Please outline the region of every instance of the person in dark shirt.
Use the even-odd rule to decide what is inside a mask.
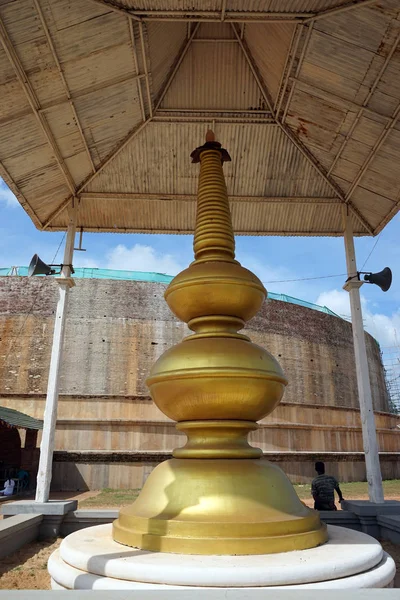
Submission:
[[[319,510],[331,510],[329,511],[337,510],[335,503],[334,491],[336,491],[339,497],[339,502],[342,502],[343,498],[342,492],[341,492],[338,481],[333,476],[325,475],[325,464],[319,461],[315,463],[315,469],[317,473],[317,477],[312,481],[311,492],[314,499],[314,509]]]

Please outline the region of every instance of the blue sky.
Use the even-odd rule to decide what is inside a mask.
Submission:
[[[292,295],[298,298],[326,306],[343,317],[349,315],[348,293],[342,290],[346,270],[343,238],[273,237],[237,237],[236,241],[238,260],[257,274],[270,291]],[[186,267],[193,257],[192,236],[121,234],[85,234],[83,246],[87,251],[75,253],[74,266],[92,267],[161,272],[173,275]],[[365,326],[383,347],[400,345],[400,215],[397,215],[382,232],[370,258],[362,270],[376,272],[389,265],[393,272],[393,284],[390,290],[384,294],[376,285],[365,285],[361,288]],[[63,236],[61,232],[41,232],[37,230],[5,184],[0,179],[0,267],[28,265],[33,254],[37,252],[45,262],[51,262]],[[378,238],[356,238],[357,263],[360,270]],[[298,281],[289,280],[341,274],[337,277]],[[57,259],[62,259],[62,249]]]

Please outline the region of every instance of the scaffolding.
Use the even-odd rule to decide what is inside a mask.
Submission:
[[[76,267],[74,270],[74,278],[107,279],[145,281],[156,283],[170,283],[174,277],[169,275],[160,273],[104,269],[88,267]],[[299,305],[314,310],[338,317],[338,315],[325,306],[322,306],[306,301],[284,294],[268,292],[268,299],[281,301]],[[12,266],[14,267],[0,268],[0,276],[28,276],[28,267],[24,266]]]
[[[400,414],[400,347],[396,340],[396,344],[393,346],[382,348],[382,359],[384,368],[389,404],[390,412]]]

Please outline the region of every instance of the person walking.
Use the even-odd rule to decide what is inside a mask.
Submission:
[[[335,503],[335,498],[334,491],[336,491],[339,497],[339,502],[342,502],[343,496],[336,478],[325,474],[325,466],[323,462],[319,461],[315,463],[315,468],[317,475],[312,482],[311,491],[314,501],[314,509],[332,511],[337,510]]]

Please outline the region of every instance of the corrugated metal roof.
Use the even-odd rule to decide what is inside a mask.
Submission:
[[[202,43],[193,43],[186,55],[179,70],[170,87],[161,106],[161,109],[181,108],[201,110],[205,106],[210,110],[240,110],[266,109],[265,103],[252,73],[240,47],[238,43],[215,43],[211,41]],[[220,69],[223,63],[224,68]]]
[[[78,226],[93,231],[191,232],[194,224],[194,207],[198,169],[190,164],[189,153],[203,141],[206,128],[212,127],[233,158],[224,168],[237,232],[250,234],[341,235],[340,203],[347,202],[353,211],[356,234],[376,234],[399,209],[400,79],[400,4],[392,0],[348,4],[347,0],[227,0],[223,14],[221,1],[120,0],[111,3],[56,0],[52,3],[17,0],[0,4],[0,173],[38,227],[65,229],[67,222],[65,207],[74,195],[81,199]]]
[[[156,22],[147,24],[149,47],[149,56],[151,69],[153,92],[156,98],[157,98],[169,72],[175,61],[185,41],[187,30],[185,23],[180,22],[170,23],[160,23]]]
[[[140,1],[133,0],[121,0],[120,5],[130,9],[149,11],[159,11],[176,10],[189,12],[194,10],[209,11],[217,11],[220,7],[220,0],[138,0]]]
[[[12,409],[0,406],[0,421],[17,428],[28,429],[41,430],[43,427],[43,422],[19,411]]]
[[[269,12],[318,12],[322,10],[326,10],[332,7],[347,3],[349,0],[245,0],[227,0],[226,7],[226,11]],[[221,7],[221,0],[142,0],[138,1],[134,0],[120,0],[119,5],[139,11],[187,11],[188,13],[198,11],[220,11]]]
[[[240,196],[313,197],[332,197],[333,193],[330,187],[277,125],[238,124],[218,123],[214,128],[217,136],[228,150],[233,160],[223,166],[229,195]],[[151,123],[136,138],[86,189],[91,192],[124,192],[127,187],[133,193],[174,194],[178,189],[180,194],[196,194],[199,168],[191,164],[190,153],[204,137],[205,123]]]
[[[121,195],[114,198],[93,193],[82,196],[80,214],[85,231],[94,231],[112,230],[108,215],[114,220],[114,231],[121,231],[123,224],[127,223],[126,232],[169,233],[190,233],[194,229],[196,209],[196,195],[178,196],[164,196],[160,198],[157,194],[153,196],[137,194],[127,197]],[[239,235],[262,235],[265,230],[277,235],[341,235],[341,225],[342,221],[341,204],[335,199],[304,199],[304,203],[300,203],[297,198],[283,198],[279,200],[272,198],[231,196],[230,201],[234,231]],[[365,235],[366,231],[355,217],[352,225],[357,235]],[[53,226],[61,225],[61,219],[56,218]],[[107,219],[98,219],[98,214],[107,215]],[[167,202],[169,211],[164,210]],[[297,229],[300,222],[302,229]]]
[[[291,46],[292,38],[295,28],[295,24],[281,23],[251,23],[246,25],[244,32],[244,38],[246,42],[273,101],[277,99],[288,54]]]
[[[231,10],[242,11],[244,6],[251,12],[317,12],[347,3],[347,0],[270,0],[248,0],[247,2],[243,2],[240,0],[228,0],[227,9]]]

